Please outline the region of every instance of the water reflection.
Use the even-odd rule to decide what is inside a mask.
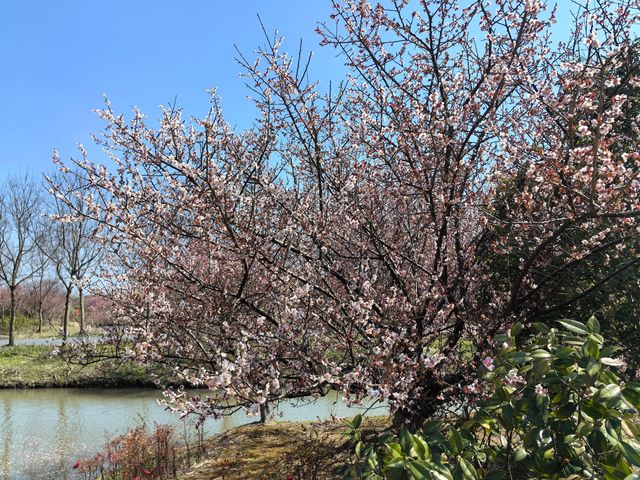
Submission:
[[[4,414],[2,426],[3,436],[2,460],[3,472],[3,478],[8,480],[10,469],[9,471],[10,459],[11,461],[10,449],[12,434],[12,426],[11,403],[9,399],[4,399],[3,404],[3,414]]]
[[[183,434],[182,421],[157,403],[162,394],[158,391],[137,389],[40,389],[36,390],[0,390],[0,402],[2,406],[1,463],[2,480],[74,479],[71,467],[77,459],[92,455],[102,448],[107,438],[112,438],[143,422],[150,426],[157,422],[177,426],[176,433],[180,438]],[[312,403],[300,402],[296,405],[281,404],[275,414],[283,420],[311,420],[322,418],[351,416],[363,409],[349,408],[334,394]],[[205,434],[217,433],[254,420],[239,412],[231,417],[226,417],[218,421],[208,420],[205,424]]]

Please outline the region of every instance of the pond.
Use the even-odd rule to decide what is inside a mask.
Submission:
[[[162,398],[161,392],[147,389],[35,389],[31,390],[0,390],[0,480],[74,479],[72,464],[78,459],[92,455],[102,448],[107,438],[112,438],[143,422],[150,426],[155,423],[174,424],[179,439],[183,434],[184,422],[157,403],[157,399]],[[349,417],[363,411],[363,407],[348,407],[335,393],[314,402],[295,405],[282,403],[277,410],[281,420],[301,421],[330,418],[333,414],[338,417]],[[247,417],[242,411],[218,421],[210,419],[205,424],[206,434],[219,433],[236,426],[255,421],[255,417]]]

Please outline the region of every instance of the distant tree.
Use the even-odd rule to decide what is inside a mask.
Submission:
[[[15,345],[15,325],[17,309],[17,291],[19,286],[33,277],[35,270],[33,260],[38,251],[39,238],[41,234],[39,228],[42,211],[42,199],[41,184],[37,182],[29,175],[9,177],[0,188],[0,279],[8,288],[10,297],[9,346]]]
[[[85,294],[90,287],[98,266],[101,260],[104,256],[103,248],[91,238],[85,238],[84,247],[80,256],[79,267],[76,276],[76,287],[78,292],[79,314],[80,332],[85,333],[87,318],[87,309],[85,303]],[[85,222],[89,221],[85,218]]]
[[[38,318],[38,324],[37,332],[42,334],[45,318],[51,319],[51,312],[47,312],[47,306],[55,295],[59,285],[56,279],[52,278],[51,261],[49,257],[43,249],[47,242],[43,242],[44,233],[38,243],[38,252],[32,257],[32,265],[33,275],[29,282],[26,283],[23,293],[26,313],[33,318]]]
[[[70,177],[47,178],[48,182],[55,181],[58,189],[49,199],[49,208],[50,220],[48,224],[49,238],[43,249],[49,259],[58,278],[62,284],[65,292],[62,337],[65,341],[69,333],[69,324],[72,308],[72,297],[74,289],[78,289],[79,294],[80,326],[80,332],[85,333],[85,318],[84,297],[85,289],[93,274],[101,255],[101,248],[94,241],[91,234],[95,224],[88,218],[83,216],[71,218],[77,212],[84,212],[84,205],[77,201],[72,207],[61,199],[60,195],[72,196],[81,192],[83,188],[78,176]]]
[[[87,296],[85,300],[87,316],[91,318],[91,323],[99,325],[107,324],[111,321],[113,321],[113,313],[114,307],[113,303],[106,298],[100,295],[93,294]]]

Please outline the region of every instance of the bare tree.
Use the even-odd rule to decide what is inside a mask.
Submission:
[[[85,235],[81,240],[83,244],[79,250],[78,267],[75,278],[75,282],[78,293],[80,332],[85,334],[86,322],[85,293],[90,285],[94,273],[96,268],[99,263],[102,256],[102,250],[99,244],[98,244]],[[87,232],[88,220],[84,219],[80,222],[84,224],[85,233]]]
[[[13,346],[15,342],[15,327],[17,304],[17,289],[23,283],[33,277],[34,270],[31,260],[36,253],[39,240],[39,224],[38,220],[41,214],[42,198],[40,185],[29,175],[10,177],[2,186],[0,192],[0,279],[9,288],[10,300],[9,346]]]
[[[51,270],[52,264],[47,252],[43,250],[44,243],[42,235],[38,250],[34,255],[32,260],[33,276],[30,282],[26,285],[27,307],[27,312],[30,316],[38,318],[38,333],[42,333],[44,323],[46,306],[50,298],[55,295],[58,284],[55,278],[52,278],[52,274]]]
[[[56,195],[51,196],[49,212],[51,216],[49,224],[51,235],[43,250],[49,258],[58,277],[64,288],[65,296],[62,336],[65,341],[68,337],[72,295],[74,288],[78,288],[80,305],[80,332],[84,334],[85,326],[84,292],[100,256],[100,248],[93,240],[91,235],[93,227],[92,221],[85,218],[76,218],[72,217],[73,210],[84,208],[79,203],[72,208]],[[82,184],[77,178],[72,181],[62,182],[66,179],[59,178],[54,181],[61,183],[67,194],[77,193],[82,190]]]

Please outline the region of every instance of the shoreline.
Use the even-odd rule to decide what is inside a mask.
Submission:
[[[0,390],[41,390],[46,389],[81,388],[113,388],[117,389],[134,388],[143,388],[153,390],[161,390],[163,387],[156,384],[150,380],[127,379],[119,378],[89,378],[87,379],[73,379],[69,381],[62,381],[55,379],[48,381],[34,383],[26,382],[15,382],[0,380]],[[173,387],[179,385],[169,385]]]
[[[162,382],[160,386],[154,379],[158,374],[132,362],[107,360],[87,365],[70,365],[62,358],[50,355],[52,345],[18,345],[13,347],[0,347],[0,390],[62,388],[138,388],[161,389],[163,385],[172,386],[180,386],[175,382]]]
[[[166,456],[160,455],[162,471],[174,471],[173,479],[184,480],[240,479],[244,480],[297,479],[335,480],[334,467],[353,461],[353,449],[344,433],[348,427],[342,418],[310,421],[274,421],[265,423],[253,422],[231,428],[223,432],[200,438],[186,444],[169,443],[174,454]],[[365,439],[382,434],[390,425],[389,416],[364,417],[360,430]],[[102,476],[91,477],[98,474],[104,457],[98,455],[83,460],[90,470],[86,472],[91,478],[113,479],[106,470]]]

